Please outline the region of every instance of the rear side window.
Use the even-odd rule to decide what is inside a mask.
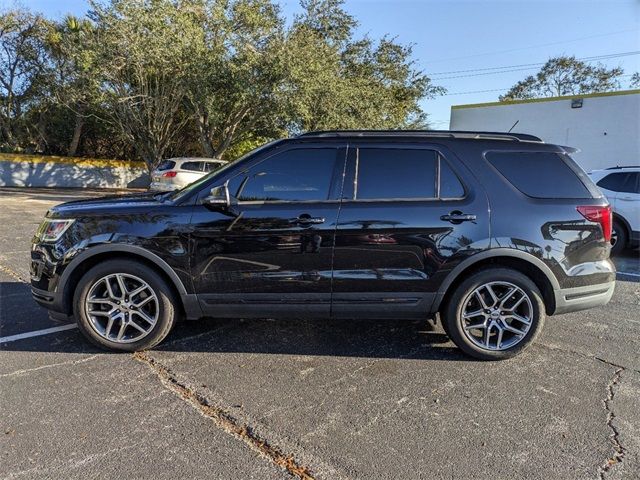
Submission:
[[[463,186],[458,178],[444,159],[440,156],[440,198],[446,199],[449,198],[460,198],[464,197],[465,191]]]
[[[612,173],[606,176],[597,183],[598,186],[605,189],[616,192],[635,193],[640,193],[638,183],[638,178],[640,175],[636,172],[621,172],[619,173]]]
[[[591,198],[590,192],[574,171],[564,160],[561,155],[551,152],[490,152],[486,154],[487,160],[515,187],[525,195],[536,198]]]
[[[174,168],[176,164],[176,162],[171,160],[164,160],[158,165],[157,170],[160,171],[169,170]]]
[[[201,172],[203,171],[203,162],[195,161],[187,161],[189,162],[185,162],[179,167],[183,170]]]
[[[363,200],[378,199],[436,198],[436,175],[437,153],[431,150],[407,149],[361,148],[358,153],[357,181],[355,198]]]

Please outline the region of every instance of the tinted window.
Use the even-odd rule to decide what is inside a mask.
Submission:
[[[243,201],[301,201],[324,200],[328,199],[336,157],[336,149],[294,149],[277,154],[252,167],[248,174],[236,178],[229,184],[232,194],[236,189],[236,198]]]
[[[176,163],[175,161],[169,160],[164,160],[158,165],[157,170],[160,171],[169,170],[175,167]]]
[[[639,174],[635,172],[630,172],[624,173],[613,173],[606,176],[597,183],[598,186],[611,191],[633,193],[640,193],[638,190],[638,178]]]
[[[215,170],[221,167],[222,165],[221,163],[213,162],[204,162],[204,171],[206,172],[210,172]]]
[[[196,171],[201,172],[203,169],[203,162],[193,161],[188,161],[190,162],[185,162],[179,167],[183,170],[192,171]]]
[[[458,178],[443,158],[440,158],[440,198],[460,198],[464,196],[464,188]]]
[[[489,161],[511,184],[523,193],[529,196],[539,198],[591,198],[591,195],[584,184],[559,154],[548,152],[490,152],[485,156]]]
[[[358,153],[358,165],[356,195],[356,199],[384,199],[435,198],[437,152],[428,150],[361,148]]]

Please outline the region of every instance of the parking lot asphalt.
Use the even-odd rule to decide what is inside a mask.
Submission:
[[[505,362],[476,362],[461,354],[437,326],[414,321],[230,320],[208,319],[180,324],[159,348],[138,355],[103,353],[86,344],[76,329],[53,321],[31,300],[28,285],[29,241],[47,208],[59,202],[97,194],[89,191],[0,189],[0,478],[177,478],[252,478],[385,479],[404,478],[447,479],[533,479],[640,478],[640,257],[636,249],[616,261],[621,272],[614,297],[608,307],[548,318],[541,338],[521,356]]]

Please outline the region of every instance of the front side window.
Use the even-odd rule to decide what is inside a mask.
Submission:
[[[223,165],[223,163],[213,162],[204,162],[204,171],[208,173],[213,171],[219,168]]]
[[[248,171],[229,182],[230,191],[240,201],[322,201],[328,199],[336,160],[336,150],[331,148],[314,148],[288,150],[268,158],[253,167]]]

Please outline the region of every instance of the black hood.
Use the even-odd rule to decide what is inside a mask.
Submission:
[[[92,199],[76,200],[64,203],[53,207],[46,215],[51,218],[72,218],[79,215],[86,215],[112,213],[133,209],[135,210],[153,208],[163,204],[162,200],[163,194],[150,192],[122,195],[115,195],[96,198]]]

